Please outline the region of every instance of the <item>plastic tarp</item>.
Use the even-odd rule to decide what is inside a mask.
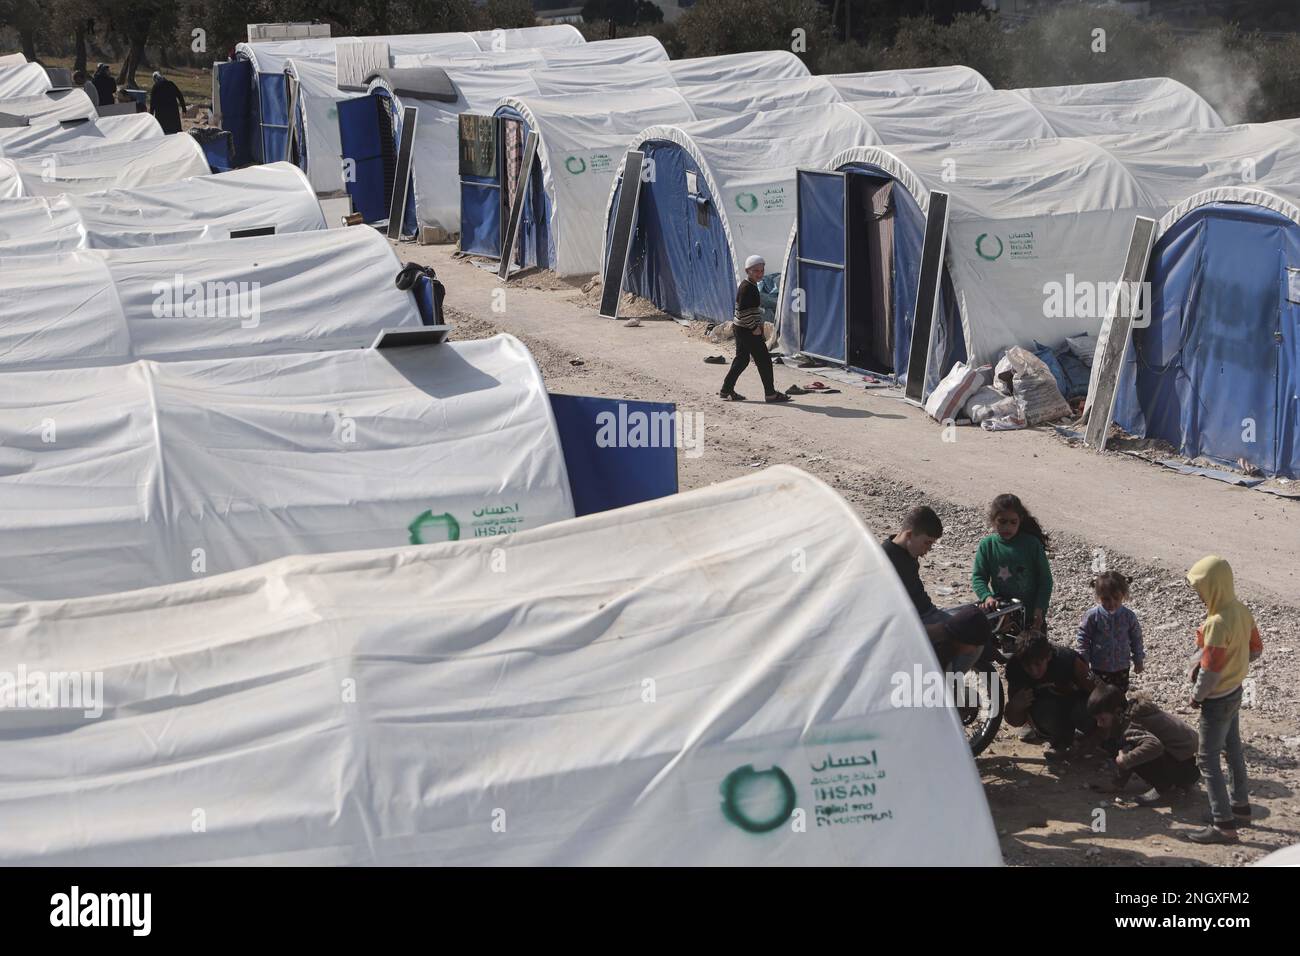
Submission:
[[[98,118],[98,108],[82,89],[70,89],[6,99],[0,103],[0,113],[23,118],[33,123],[44,122],[56,122]]]
[[[0,101],[48,93],[53,88],[48,75],[44,68],[36,63],[8,64],[0,62]],[[0,102],[0,112],[9,112],[4,109],[5,104]]]
[[[156,186],[210,173],[204,152],[192,136],[174,135],[156,139],[114,143],[74,150],[0,160],[0,197],[43,196],[92,193],[117,188],[136,188]]]
[[[1300,138],[1273,124],[1059,139],[852,148],[836,156],[825,168],[870,166],[901,183],[924,213],[932,189],[950,194],[946,263],[967,352],[975,363],[995,361],[1006,348],[1038,341],[1052,346],[1080,332],[1098,334],[1110,299],[1106,292],[1118,280],[1136,214],[1159,218],[1187,197],[1205,190],[1238,186],[1246,174],[1262,185],[1300,182]]]
[[[19,157],[50,152],[74,151],[98,145],[159,139],[164,135],[161,128],[152,115],[145,113],[103,117],[96,120],[70,124],[54,123],[43,123],[15,129],[0,129],[0,157]]]
[[[81,195],[0,199],[0,253],[7,256],[44,254],[87,248],[107,249],[182,243],[230,238],[231,231],[272,227],[278,234],[325,229],[327,224],[313,191],[300,170],[286,162],[223,173],[198,176],[144,189],[120,189]]]
[[[0,766],[0,863],[57,865],[272,864],[303,865],[999,865],[999,842],[974,764],[952,708],[894,706],[892,677],[936,668],[929,644],[894,570],[859,517],[826,484],[785,466],[688,493],[497,539],[362,553],[290,558],[214,579],[76,601],[0,605],[0,664],[12,671],[102,673],[102,709],[6,712],[6,759]],[[806,552],[807,573],[789,573],[791,542]],[[190,814],[203,807],[207,832],[194,838]]]
[[[104,594],[218,574],[285,556],[502,535],[573,516],[573,505],[554,416],[537,365],[520,342],[505,335],[483,340],[379,350],[363,349],[181,362],[141,362],[105,367],[0,374],[0,528],[0,599],[41,599]],[[49,428],[57,428],[58,441],[42,441]]]
[[[67,368],[119,364],[138,359],[175,361],[369,346],[384,329],[420,326],[421,319],[412,293],[395,288],[394,278],[402,266],[386,239],[373,229],[356,228],[110,251],[92,250],[0,260],[0,374],[34,368]]]

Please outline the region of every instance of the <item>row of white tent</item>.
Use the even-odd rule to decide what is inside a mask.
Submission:
[[[529,353],[516,339],[357,349],[381,329],[416,329],[420,306],[391,282],[399,262],[387,242],[368,228],[328,229],[306,177],[284,164],[112,190],[0,199],[0,569],[0,672],[85,674],[104,689],[94,717],[76,704],[0,708],[7,758],[0,770],[0,860],[10,863],[626,863],[797,862],[997,864],[1000,854],[983,795],[952,711],[890,707],[890,674],[934,664],[928,642],[889,563],[849,507],[821,483],[789,469],[581,519],[557,407]],[[808,548],[809,571],[771,587],[777,559],[795,537]],[[665,703],[649,715],[641,696],[646,675],[659,682]],[[717,611],[767,581],[739,618]],[[496,807],[506,807],[514,840],[491,829]],[[873,776],[850,780],[816,768],[842,764]],[[205,806],[205,838],[193,839],[192,810]],[[778,524],[752,519],[791,498]],[[229,239],[232,230],[270,228],[276,235]],[[590,414],[577,430],[593,443]]]
[[[1162,78],[1072,87],[1015,90],[961,89],[965,68],[816,77],[793,81],[701,85],[688,90],[503,99],[494,112],[519,119],[538,136],[539,193],[533,196],[530,222],[546,236],[536,240],[525,231],[525,265],[544,265],[563,275],[598,272],[604,263],[601,251],[622,153],[656,141],[674,144],[688,155],[669,166],[688,165],[702,186],[695,196],[714,200],[723,235],[746,250],[778,263],[792,219],[794,170],[849,145],[985,138],[1053,137],[1094,131],[1222,125],[1206,101],[1181,84]],[[463,232],[475,237],[487,217],[481,206],[463,211]],[[908,96],[887,95],[896,76],[908,79]],[[657,303],[680,315],[689,304]],[[467,207],[475,199],[472,189],[462,188]],[[685,185],[681,175],[671,185]]]
[[[50,92],[54,88],[47,71],[37,63],[24,62],[0,62],[0,99],[10,99],[19,97],[36,96]],[[8,112],[0,108],[0,113]]]

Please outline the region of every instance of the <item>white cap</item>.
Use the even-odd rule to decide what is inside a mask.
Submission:
[[[745,262],[745,269],[747,270],[759,265],[765,265],[765,259],[759,255],[750,255]]]

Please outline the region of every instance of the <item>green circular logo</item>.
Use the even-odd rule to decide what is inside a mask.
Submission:
[[[982,233],[976,238],[975,248],[978,255],[982,258],[989,261],[993,261],[997,259],[1002,255],[1004,248],[1002,241],[998,236],[991,236],[987,233]],[[991,238],[997,245],[996,252],[990,255],[983,248],[984,240]]]
[[[743,192],[736,195],[735,201],[739,209],[744,212],[749,213],[755,211],[759,204],[757,196],[751,192]]]
[[[721,806],[724,817],[740,828],[751,833],[764,833],[776,829],[788,819],[795,809],[796,793],[792,782],[782,769],[776,766],[766,771],[756,771],[752,765],[745,765],[730,772],[722,783],[720,789],[723,799]]]
[[[573,175],[578,175],[585,171],[587,167],[585,160],[577,156],[568,156],[565,161],[565,167],[568,172]]]
[[[408,526],[410,544],[426,544],[447,541],[459,540],[460,528],[458,521],[449,513],[434,514],[430,511],[425,511]]]

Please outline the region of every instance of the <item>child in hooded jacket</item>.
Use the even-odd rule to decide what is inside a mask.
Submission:
[[[1249,786],[1238,719],[1244,685],[1250,663],[1262,654],[1262,642],[1251,611],[1236,598],[1232,570],[1227,560],[1212,554],[1195,563],[1186,576],[1205,606],[1208,614],[1196,635],[1197,651],[1192,675],[1194,687],[1190,706],[1200,709],[1198,764],[1207,789],[1210,806],[1210,826],[1188,836],[1197,843],[1236,843],[1236,828],[1250,821]],[[1228,769],[1226,782],[1219,754],[1226,753]]]

